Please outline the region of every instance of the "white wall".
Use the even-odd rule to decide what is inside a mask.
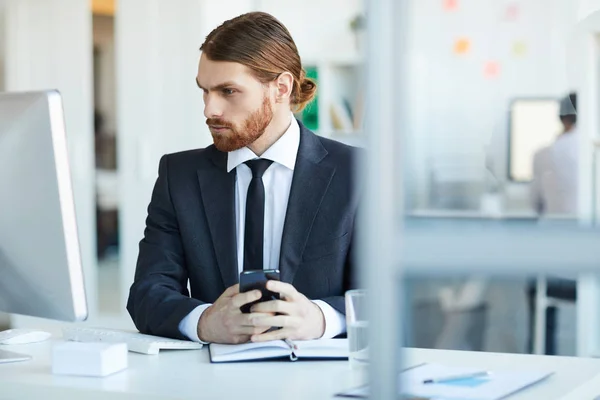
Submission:
[[[259,0],[259,10],[271,13],[287,27],[295,41],[301,56],[303,60],[341,59],[356,55],[355,39],[350,30],[350,21],[363,10],[363,0],[305,0],[301,2],[289,0]]]
[[[593,14],[595,14],[600,8],[600,0],[573,0],[577,5],[577,17],[579,21],[581,21]]]
[[[48,0],[41,2],[37,0],[5,0],[5,58],[5,89],[15,91],[57,88],[62,94],[66,120],[67,134],[80,244],[91,319],[95,317],[96,307],[96,267],[95,236],[94,166],[92,120],[92,51],[90,2],[86,0]]]
[[[517,2],[508,2],[492,0],[464,0],[459,3],[459,9],[453,12],[446,12],[438,0],[413,0],[411,13],[410,60],[410,114],[409,131],[414,179],[410,182],[417,206],[428,207],[430,168],[436,160],[444,159],[482,169],[486,154],[491,154],[496,174],[506,179],[507,157],[508,108],[510,100],[519,97],[562,96],[572,88],[573,81],[568,75],[567,45],[576,19],[577,5],[570,0],[525,0]],[[468,54],[460,56],[453,54],[454,41],[462,37],[470,38],[471,48]],[[487,79],[482,72],[487,61],[497,61],[500,65],[500,73],[497,78]],[[504,19],[506,6],[511,3],[518,4],[521,9],[515,21]],[[526,53],[519,57],[512,53],[513,42],[520,40],[526,44]],[[527,192],[516,187],[516,196],[524,196]]]

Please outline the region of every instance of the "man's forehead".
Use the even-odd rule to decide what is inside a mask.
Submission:
[[[234,82],[238,84],[243,84],[247,83],[253,79],[250,69],[244,65],[240,63],[225,61],[214,61],[202,56],[199,65],[197,79],[198,84],[203,87],[220,85],[226,82]]]

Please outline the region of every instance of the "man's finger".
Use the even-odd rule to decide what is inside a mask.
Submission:
[[[248,326],[250,327],[259,326],[254,323],[255,320],[260,318],[273,316],[273,314],[271,313],[252,313],[248,314],[239,314],[236,319],[236,321],[237,325],[242,326]],[[266,327],[270,327],[270,325],[265,325]]]
[[[236,328],[234,333],[238,335],[241,335],[250,336],[262,334],[269,330],[272,327],[258,326],[241,326],[237,328]]]
[[[235,284],[235,285],[229,287],[225,290],[221,296],[222,297],[232,297],[237,294],[239,293],[239,284]]]
[[[284,328],[276,330],[256,335],[251,335],[251,342],[262,342],[274,340],[279,340],[289,338],[292,333],[292,329],[288,328]]]
[[[253,290],[248,292],[240,293],[232,297],[232,306],[235,308],[240,308],[241,306],[256,300],[260,299],[262,295],[260,290]]]
[[[273,300],[269,301],[263,302],[253,305],[251,309],[251,313],[272,313],[289,314],[287,315],[293,314],[295,307],[293,303],[281,300]]]
[[[270,327],[279,327],[283,328],[288,327],[294,328],[299,326],[300,319],[296,317],[292,317],[287,315],[267,316],[260,315],[260,316],[253,318],[252,323],[253,321],[254,326],[259,327],[269,326]]]
[[[290,284],[284,282],[273,280],[269,280],[266,284],[266,288],[271,291],[282,294],[285,298],[293,301],[298,300],[300,294],[295,288],[295,287]]]

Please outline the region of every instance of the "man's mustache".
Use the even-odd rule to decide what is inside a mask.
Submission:
[[[206,120],[206,124],[209,126],[215,126],[228,128],[232,128],[233,124],[225,120],[217,118],[210,118]]]

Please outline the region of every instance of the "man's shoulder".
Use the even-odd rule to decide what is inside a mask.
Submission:
[[[213,153],[217,151],[212,144],[205,148],[200,148],[165,154],[163,158],[170,168],[197,168],[212,158]]]
[[[327,152],[330,157],[337,160],[354,162],[357,157],[362,156],[364,149],[346,144],[326,137],[319,136],[315,134],[318,139]]]

